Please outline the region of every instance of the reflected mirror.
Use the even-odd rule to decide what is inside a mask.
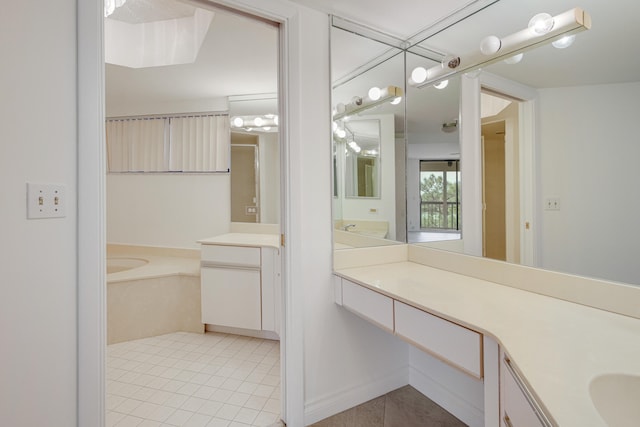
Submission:
[[[635,237],[640,235],[640,228],[633,219],[640,213],[639,200],[628,192],[640,176],[634,161],[640,154],[633,125],[638,113],[640,62],[637,55],[620,54],[631,50],[623,47],[640,36],[634,17],[640,12],[640,4],[627,0],[617,1],[615,6],[594,0],[580,2],[543,0],[524,4],[515,0],[502,0],[429,37],[406,54],[406,78],[410,77],[413,58],[418,62],[425,51],[446,55],[479,50],[479,42],[488,35],[504,36],[525,27],[529,19],[540,11],[554,15],[579,6],[591,15],[593,25],[591,30],[577,34],[572,46],[560,49],[547,45],[525,52],[519,63],[498,62],[479,71],[457,77],[462,84],[459,95],[451,98],[460,102],[455,114],[443,120],[458,119],[459,147],[456,151],[452,145],[440,153],[444,160],[459,160],[461,173],[462,240],[452,249],[579,275],[637,284],[640,277],[640,266],[633,259]],[[413,155],[412,122],[419,124],[424,113],[413,100],[414,89],[407,85],[406,102],[406,177],[406,224],[409,236],[397,231],[395,238],[409,242],[412,230],[420,228],[418,179],[421,155]],[[504,218],[498,225],[486,223],[496,214],[483,213],[483,203],[497,193],[502,193],[504,206],[496,205]],[[509,101],[507,106],[492,112],[485,111],[492,97]],[[502,182],[491,183],[482,170],[498,175]],[[504,237],[492,237],[491,227],[497,227]],[[499,249],[486,247],[496,240],[504,241]],[[473,118],[467,107],[478,100]],[[485,93],[481,114],[479,92]],[[416,90],[435,92],[430,86]],[[479,129],[482,123],[485,146]],[[505,146],[496,152],[495,143]],[[421,66],[430,67],[426,58]]]

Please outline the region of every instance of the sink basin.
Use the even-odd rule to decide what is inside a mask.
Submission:
[[[597,377],[591,381],[589,388],[591,398],[597,410],[609,427],[637,427],[640,423],[640,376],[620,374],[605,374]]]

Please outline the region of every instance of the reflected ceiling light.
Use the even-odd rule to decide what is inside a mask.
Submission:
[[[434,84],[434,88],[439,89],[443,89],[447,87],[449,82],[449,80],[444,80],[436,84]]]
[[[532,17],[528,24],[528,29],[535,35],[542,35],[546,34],[552,30],[554,26],[554,18],[550,14],[546,13],[540,13]]]
[[[380,88],[376,87],[373,87],[369,89],[368,94],[369,99],[373,100],[371,101],[376,101],[380,99],[381,95],[381,91]]]
[[[504,62],[511,65],[519,63],[523,58],[524,54],[522,53],[518,53],[520,54],[517,54],[504,60]]]
[[[105,18],[109,16],[114,12],[116,8],[123,6],[126,2],[126,0],[104,0],[104,16]]]
[[[500,50],[502,42],[497,36],[490,35],[492,36],[485,37],[480,44],[480,50],[483,55],[491,55],[496,53]]]
[[[432,84],[458,72],[464,72],[491,64],[514,56],[544,43],[552,42],[568,35],[587,30],[591,28],[591,16],[581,8],[574,8],[553,17],[547,14],[539,14],[530,20],[530,27],[501,38],[490,36],[484,39],[480,51],[458,56],[448,56],[439,64],[427,69],[420,67],[414,69],[408,81],[412,86],[421,87]],[[500,42],[498,46],[496,39]]]
[[[398,97],[397,97],[390,102],[393,105],[397,105],[401,103],[402,99],[402,97],[400,96]]]
[[[333,118],[333,120],[343,119],[347,120],[349,116],[357,114],[361,112],[378,106],[386,102],[392,102],[403,95],[403,92],[401,88],[394,86],[387,86],[389,87],[379,88],[380,93],[377,99],[373,99],[369,94],[364,98],[358,96],[354,97],[350,103],[346,105],[342,103],[337,104]],[[378,95],[374,91],[373,95]]]
[[[555,48],[562,49],[566,48],[572,45],[575,40],[575,34],[565,36],[559,39],[552,42],[552,44]]]
[[[238,130],[243,130],[249,132],[277,132],[277,122],[278,116],[274,114],[267,114],[265,115],[235,116],[231,118],[231,128]]]
[[[346,131],[343,129],[339,129],[334,133],[340,138],[345,138],[346,136]]]

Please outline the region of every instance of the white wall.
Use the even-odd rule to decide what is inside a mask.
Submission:
[[[107,179],[107,241],[111,243],[166,247],[200,249],[197,240],[229,232],[230,222],[230,177],[228,173],[216,174],[108,174]]]
[[[278,133],[272,133],[270,134],[264,134],[259,136],[259,153],[260,175],[260,201],[261,211],[260,220],[262,223],[275,224],[280,224],[280,155]]]
[[[540,91],[540,168],[541,198],[560,198],[560,211],[541,211],[542,225],[539,255],[543,268],[638,284],[640,275],[640,265],[637,261],[637,238],[640,234],[640,202],[637,186],[640,181],[640,169],[638,165],[640,154],[638,113],[640,109],[640,83],[636,83],[545,89]]]
[[[2,61],[0,70],[0,115],[2,122],[0,138],[0,190],[2,197],[2,220],[0,224],[0,269],[2,273],[0,288],[0,340],[2,347],[0,359],[0,426],[76,426],[76,327],[76,188],[76,2],[72,0],[49,2],[28,0],[6,3],[0,18],[0,54]],[[66,218],[26,220],[26,182],[65,184],[67,193]]]

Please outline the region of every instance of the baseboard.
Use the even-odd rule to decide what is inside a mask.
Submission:
[[[409,366],[407,365],[371,382],[364,383],[337,391],[315,399],[305,404],[305,425],[309,425],[361,404],[404,386],[409,383]]]
[[[255,330],[246,329],[206,324],[204,329],[209,332],[216,332],[230,334],[253,337],[254,338],[273,340],[279,341],[280,339],[277,333],[271,331]]]
[[[428,375],[411,366],[409,370],[410,385],[470,427],[484,427],[484,412],[448,389]]]

